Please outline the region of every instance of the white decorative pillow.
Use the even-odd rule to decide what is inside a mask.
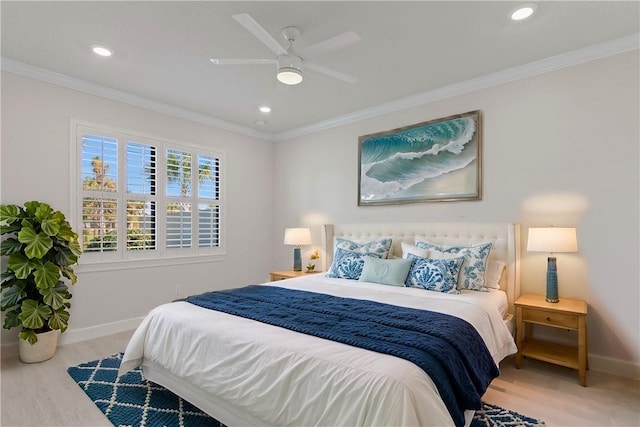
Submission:
[[[500,281],[506,265],[504,262],[500,261],[489,260],[487,264],[485,275],[485,285],[487,288],[500,289]]]
[[[454,246],[448,247],[436,245],[425,241],[417,241],[415,246],[429,250],[430,258],[436,258],[445,259],[463,256],[464,260],[460,273],[457,288],[488,292],[488,290],[485,286],[485,276],[486,266],[492,244],[489,242],[468,247],[460,246]]]
[[[416,246],[403,242],[401,242],[402,254],[402,258],[408,258],[408,255],[411,254],[424,258],[428,258],[428,254],[429,254],[428,250],[420,248]]]
[[[379,258],[387,259],[389,254],[392,242],[392,238],[385,238],[364,243],[359,243],[340,238],[335,238],[335,250],[340,249],[363,254],[375,254]]]
[[[456,288],[460,269],[464,261],[464,257],[444,259],[423,258],[410,253],[407,258],[412,261],[410,269],[405,282],[406,286],[411,287],[417,287],[429,290],[452,294],[461,294]]]
[[[340,278],[354,280],[358,280],[362,273],[366,256],[379,257],[376,253],[363,253],[355,252],[339,248],[337,248],[334,257],[333,261],[326,276],[332,278]]]

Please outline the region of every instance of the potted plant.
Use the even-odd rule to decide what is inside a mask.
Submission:
[[[64,278],[73,285],[78,280],[71,265],[76,264],[82,252],[78,240],[78,236],[72,229],[62,212],[54,210],[47,204],[36,201],[29,201],[22,207],[15,205],[0,205],[0,235],[8,235],[0,245],[0,255],[7,257],[6,270],[2,272],[0,310],[6,312],[3,327],[9,329],[16,327],[22,327],[19,337],[20,357],[24,362],[31,363],[49,359],[55,354],[58,334],[68,329],[69,311],[71,294]]]

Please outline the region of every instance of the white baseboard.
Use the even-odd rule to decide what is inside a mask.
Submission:
[[[99,338],[110,335],[135,329],[140,325],[144,317],[139,317],[98,325],[76,329],[70,329],[60,335],[58,345],[64,345],[92,339]],[[2,358],[18,356],[19,353],[17,340],[2,344],[0,348]]]
[[[640,364],[638,364],[631,362],[599,355],[589,354],[589,368],[592,370],[629,378],[640,379]]]

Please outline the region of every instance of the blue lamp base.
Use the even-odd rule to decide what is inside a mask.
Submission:
[[[293,270],[296,271],[301,271],[302,269],[301,256],[301,250],[299,247],[295,247],[297,248],[294,248],[294,261]]]
[[[557,274],[556,257],[549,257],[548,260],[547,275],[547,279],[546,296],[545,300],[550,303],[559,303],[558,292],[558,283]]]

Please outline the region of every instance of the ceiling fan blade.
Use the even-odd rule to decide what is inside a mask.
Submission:
[[[277,61],[274,59],[223,59],[211,58],[210,60],[213,64],[218,65],[236,65],[257,64],[273,64]]]
[[[354,77],[341,72],[336,71],[313,63],[305,62],[304,67],[326,75],[339,80],[352,84],[356,84],[358,81],[358,79]]]
[[[270,34],[247,13],[233,15],[233,18],[277,55],[286,53],[286,51]]]
[[[308,47],[301,51],[303,55],[307,55],[311,57],[315,57],[315,55],[319,55],[330,51],[346,47],[360,41],[361,37],[354,31],[349,31],[336,36]]]

